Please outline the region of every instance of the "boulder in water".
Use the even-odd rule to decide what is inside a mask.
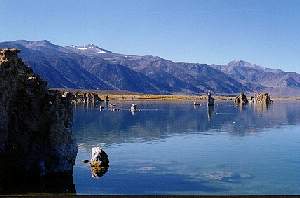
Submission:
[[[94,177],[100,177],[104,175],[107,172],[109,165],[108,155],[104,152],[104,150],[99,147],[93,147],[92,150],[92,157],[90,161],[91,169],[93,178]]]

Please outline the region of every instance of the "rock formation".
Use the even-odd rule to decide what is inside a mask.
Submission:
[[[92,150],[92,157],[90,161],[92,176],[95,177],[100,177],[104,175],[107,172],[109,165],[108,155],[104,152],[104,150],[99,147],[93,147]]]
[[[244,93],[240,93],[240,95],[238,96],[236,96],[235,101],[236,104],[240,105],[244,105],[248,104],[248,100],[245,94]]]
[[[214,106],[214,98],[212,97],[210,91],[207,95],[207,106]]]
[[[59,92],[53,91],[48,91],[47,83],[41,79],[38,75],[34,74],[31,68],[27,67],[17,55],[19,49],[0,49],[0,185],[3,174],[9,175],[11,179],[14,175],[27,177],[57,175],[61,174],[68,175],[72,175],[73,167],[77,153],[77,146],[75,141],[72,136],[72,116],[71,95],[62,96]]]
[[[267,104],[267,105],[272,103],[272,101],[269,94],[267,93],[261,93],[256,95],[255,94],[255,98],[254,100],[256,104]]]
[[[136,104],[132,104],[130,108],[130,112],[131,111],[133,112],[138,111],[137,106]]]
[[[100,104],[103,100],[102,101],[100,97],[99,97],[97,93],[92,93],[81,91],[83,92],[75,92],[74,94],[74,98],[72,99],[73,103],[78,104],[92,105],[96,105]]]

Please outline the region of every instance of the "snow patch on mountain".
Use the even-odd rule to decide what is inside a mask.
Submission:
[[[87,44],[89,45],[78,46],[74,45],[68,46],[71,48],[76,50],[85,51],[89,53],[89,52],[92,53],[104,54],[110,52],[110,51],[104,49],[97,46],[93,44]]]

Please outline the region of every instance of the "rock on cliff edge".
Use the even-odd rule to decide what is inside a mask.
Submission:
[[[47,84],[18,58],[19,49],[0,49],[0,172],[12,173],[30,176],[36,175],[39,176],[45,176],[55,174],[72,174],[78,148],[71,131],[72,125],[72,114],[71,95],[62,96],[59,92],[52,91],[48,91]]]

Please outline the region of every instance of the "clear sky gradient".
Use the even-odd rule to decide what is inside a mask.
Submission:
[[[150,54],[177,61],[223,64],[235,59],[239,59],[274,68],[280,68],[286,71],[295,71],[300,72],[300,0],[183,0],[179,1],[171,0],[53,0],[49,1],[43,0],[0,0],[0,14],[1,18],[0,33],[0,41],[15,40],[47,40],[60,45],[82,44],[93,43],[111,51],[127,54],[134,54],[143,55]]]

